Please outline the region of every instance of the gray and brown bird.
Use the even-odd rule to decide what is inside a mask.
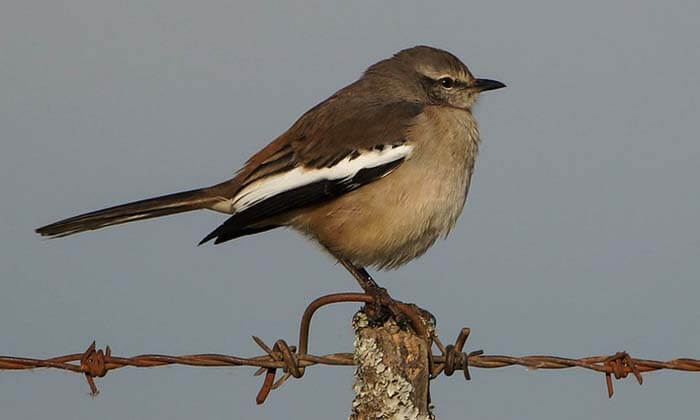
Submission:
[[[363,267],[395,268],[423,254],[438,238],[447,234],[454,225],[464,206],[480,142],[478,128],[471,110],[481,92],[505,87],[502,82],[476,78],[458,58],[446,51],[426,46],[416,46],[402,51],[369,67],[360,78],[305,113],[284,133],[249,159],[233,178],[217,185],[134,202],[72,217],[37,229],[42,236],[60,237],[113,225],[188,211],[204,209],[230,214],[227,220],[204,238],[199,244],[213,240],[215,244],[280,227],[290,227],[319,243],[349,270],[367,292],[379,295],[379,288]]]

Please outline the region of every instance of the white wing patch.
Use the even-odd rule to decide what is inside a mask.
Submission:
[[[382,150],[363,151],[356,157],[349,156],[342,160],[332,167],[316,169],[297,167],[284,173],[261,179],[244,188],[232,199],[218,205],[219,208],[227,208],[229,213],[237,213],[278,194],[323,180],[340,180],[351,179],[362,169],[376,167],[408,157],[413,149],[412,145],[403,144],[399,146],[387,146]]]

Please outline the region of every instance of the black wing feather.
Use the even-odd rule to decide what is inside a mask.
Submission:
[[[385,176],[402,163],[405,159],[401,158],[376,167],[360,169],[352,178],[333,180],[321,180],[317,182],[301,186],[278,194],[268,198],[232,216],[216,229],[204,238],[199,244],[203,244],[213,239],[217,244],[246,235],[271,229],[278,226],[270,225],[251,228],[251,226],[273,216],[278,215],[290,210],[324,202],[356,189],[363,185]]]
[[[238,191],[256,181],[285,172],[299,166],[311,169],[331,168],[347,157],[352,159],[360,156],[361,152],[399,146],[405,142],[406,130],[423,109],[423,105],[409,102],[383,103],[369,104],[365,101],[355,101],[353,95],[348,95],[342,90],[306,113],[280,138],[286,143],[270,155],[253,162],[256,166],[242,180]],[[266,219],[293,210],[327,201],[374,181],[386,175],[402,163],[403,158],[383,165],[360,170],[351,179],[323,180],[277,194],[233,215],[224,223],[204,238],[200,244],[213,240],[218,244],[242,236],[278,227],[272,223],[266,223]]]

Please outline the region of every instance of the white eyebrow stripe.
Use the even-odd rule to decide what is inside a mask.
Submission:
[[[362,151],[359,156],[353,157],[351,154],[333,166],[326,168],[311,169],[303,167],[297,167],[284,173],[261,179],[245,187],[229,201],[231,213],[238,213],[266,199],[290,190],[324,180],[339,180],[350,179],[363,169],[376,167],[408,157],[413,149],[412,145],[403,144],[398,146],[387,145],[382,151],[376,150]]]

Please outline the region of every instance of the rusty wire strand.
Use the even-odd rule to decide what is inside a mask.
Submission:
[[[298,347],[289,345],[283,340],[277,340],[271,349],[259,337],[252,337],[265,354],[253,357],[243,357],[221,354],[196,354],[176,356],[156,354],[147,354],[130,357],[112,356],[110,346],[98,351],[94,341],[85,352],[43,359],[5,356],[0,356],[0,370],[22,370],[38,368],[54,368],[84,374],[93,396],[99,392],[94,382],[94,377],[104,377],[108,371],[128,367],[155,367],[175,364],[180,365],[206,367],[234,367],[238,366],[259,367],[256,375],[267,373],[256,399],[257,404],[262,404],[271,390],[278,388],[291,377],[302,378],[306,367],[317,365],[348,366],[355,365],[352,353],[333,353],[320,356],[308,354],[308,344],[311,319],[316,310],[328,304],[344,302],[359,302],[372,303],[374,298],[368,295],[357,293],[338,293],[317,298],[306,309],[301,321]],[[492,369],[516,365],[534,369],[564,369],[577,367],[604,373],[609,397],[613,395],[612,377],[622,379],[631,374],[642,384],[642,373],[665,369],[700,373],[700,360],[687,358],[662,361],[631,358],[625,351],[609,356],[597,356],[574,359],[554,356],[538,355],[518,357],[499,355],[485,355],[482,351],[462,352],[471,331],[463,327],[454,344],[444,346],[437,336],[432,336],[432,343],[436,345],[440,353],[430,355],[431,380],[443,373],[448,377],[458,370],[462,371],[466,380],[470,380],[469,367]],[[275,382],[276,369],[282,369],[284,374]]]

